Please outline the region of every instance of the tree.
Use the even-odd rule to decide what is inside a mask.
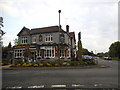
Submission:
[[[120,42],[118,41],[113,43],[112,43],[110,47],[109,48],[109,56],[114,57],[116,57],[120,59]]]
[[[88,49],[84,48],[82,48],[82,54],[84,55],[88,55],[89,53]]]
[[[12,47],[11,42],[9,42],[8,47],[9,48],[11,48]]]
[[[81,60],[82,60],[82,44],[80,39],[78,42],[78,53],[77,51],[78,59]]]
[[[17,38],[14,40],[14,44],[17,45],[18,45],[18,39]]]

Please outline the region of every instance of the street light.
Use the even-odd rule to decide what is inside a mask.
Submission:
[[[60,60],[60,16],[61,10],[58,10],[59,16],[59,42],[58,46],[59,44],[58,49],[59,47],[58,51],[59,49],[58,54],[58,60]]]

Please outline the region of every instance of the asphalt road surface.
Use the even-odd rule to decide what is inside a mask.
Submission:
[[[58,87],[65,88],[118,88],[118,61],[99,60],[98,60],[98,63],[103,66],[92,68],[86,68],[68,69],[40,69],[18,70],[3,70],[2,75],[2,88],[7,88],[7,89],[11,88],[15,89],[16,88],[60,88]]]

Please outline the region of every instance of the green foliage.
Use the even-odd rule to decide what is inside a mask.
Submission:
[[[37,66],[42,67],[53,67],[66,66],[64,67],[69,66],[81,66],[90,65],[94,65],[95,63],[95,62],[91,60],[92,61],[84,61],[80,60],[82,61],[67,61],[69,62],[61,61],[45,61],[35,62],[31,62],[19,63],[13,64],[10,66],[15,67],[15,66],[18,67],[29,67],[33,66],[34,67],[39,67]],[[20,60],[19,59],[19,61],[20,61]]]
[[[52,65],[50,63],[46,63],[46,66],[49,67]]]
[[[112,43],[110,47],[109,48],[109,54],[110,56],[115,58],[116,57],[120,59],[120,42],[118,41],[113,43]]]
[[[3,60],[2,63],[2,65],[6,65],[10,64],[9,61],[10,60]]]
[[[34,67],[38,67],[40,65],[36,64],[33,64]]]
[[[79,61],[69,61],[70,65],[73,66],[78,66],[79,65]]]
[[[42,67],[45,65],[42,63],[40,63],[39,66]]]
[[[77,55],[79,60],[82,60],[82,44],[80,39],[78,42],[78,50]]]
[[[9,42],[8,47],[9,48],[11,48],[12,47],[11,42]]]
[[[88,49],[82,48],[82,54],[85,55],[89,55],[90,51],[89,53]]]

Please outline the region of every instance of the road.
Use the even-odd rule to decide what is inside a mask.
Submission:
[[[2,77],[3,77],[2,86],[4,88],[55,88],[59,87],[68,88],[118,88],[118,62],[116,61],[98,60],[98,63],[103,66],[99,67],[93,68],[86,68],[68,69],[46,69],[28,70],[3,70]],[[108,67],[103,67],[106,66]]]

